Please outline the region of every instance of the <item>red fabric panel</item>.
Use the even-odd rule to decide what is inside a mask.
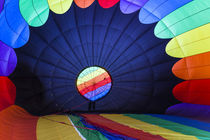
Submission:
[[[174,90],[173,88],[173,93],[175,97],[176,98],[181,101],[185,103],[199,104],[204,105],[210,105],[210,79],[206,79],[204,80],[193,80],[185,81],[175,86]]]
[[[17,105],[13,105],[0,112],[0,140],[37,140],[36,135],[36,128],[38,117],[35,117],[26,112],[25,110],[20,107],[16,106]]]
[[[105,8],[109,8],[113,6],[121,0],[98,0],[99,3],[101,7]]]
[[[16,88],[12,81],[7,77],[0,76],[0,111],[15,103],[16,93]]]
[[[163,140],[165,139],[160,136],[154,135],[144,132],[143,131],[132,128],[129,127],[118,123],[111,120],[105,118],[101,116],[92,114],[81,114],[81,116],[83,116],[87,122],[97,127],[103,128],[104,129],[109,132],[124,135],[133,138],[141,140]]]
[[[81,95],[83,95],[91,91],[93,91],[100,87],[105,85],[111,82],[111,78],[110,77],[108,78],[93,85],[89,86],[86,88],[80,91],[79,91]]]

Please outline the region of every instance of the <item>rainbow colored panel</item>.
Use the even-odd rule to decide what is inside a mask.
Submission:
[[[95,101],[103,97],[107,94],[108,94],[111,88],[112,84],[111,82],[112,82],[111,78],[109,74],[105,69],[96,66],[90,67],[89,67],[83,70],[79,75],[77,79],[77,84],[76,82],[77,88],[80,94],[89,100],[94,101]]]
[[[199,120],[190,119],[188,118],[169,115],[145,114],[85,114],[71,115],[73,114],[65,115],[50,115],[38,117],[37,116],[33,116],[21,107],[13,105],[0,112],[0,140],[7,140],[11,139],[16,140],[44,140],[48,139],[55,140],[59,139],[65,140],[74,139],[78,140],[81,139],[85,139],[89,140],[96,139],[104,140],[113,139],[125,139],[134,140],[138,139],[149,140],[175,140],[179,139],[192,140],[208,140],[210,135],[210,124],[203,121],[203,119]]]

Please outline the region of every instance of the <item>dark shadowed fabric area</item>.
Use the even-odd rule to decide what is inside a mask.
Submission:
[[[29,42],[23,47],[15,50],[18,58],[18,65],[15,71],[10,77],[17,87],[17,95],[16,104],[26,109],[31,113],[38,115],[67,111],[88,111],[88,103],[90,102],[79,94],[76,87],[76,80],[78,75],[84,68],[92,66],[99,66],[105,68],[110,74],[112,78],[112,87],[110,93],[101,99],[96,101],[95,106],[96,112],[116,112],[163,113],[167,107],[177,102],[173,96],[172,91],[173,87],[179,82],[171,72],[171,68],[177,59],[172,58],[165,53],[165,47],[169,40],[158,39],[154,35],[154,25],[145,25],[140,23],[138,19],[138,12],[127,15],[122,14],[118,4],[111,8],[107,9],[103,9],[96,3],[85,9],[78,8],[74,3],[68,12],[62,15],[57,15],[51,12],[47,23],[41,27],[37,28],[30,28],[31,33]]]

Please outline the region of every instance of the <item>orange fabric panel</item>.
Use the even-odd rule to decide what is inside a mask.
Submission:
[[[82,8],[86,8],[90,6],[95,0],[74,0],[75,4],[79,7]]]
[[[94,84],[104,80],[104,78],[109,78],[110,77],[108,73],[106,73],[106,72],[92,79],[77,86],[77,87],[79,91],[90,86],[94,85]]]
[[[173,95],[174,95],[176,99],[185,103],[199,104],[204,105],[210,105],[210,79],[207,79],[203,80],[193,80],[185,81],[175,86],[175,88],[173,90]]]
[[[24,109],[18,106],[14,105],[11,106],[0,112],[0,140],[36,140],[36,128],[38,117],[35,117],[26,112]]]
[[[175,64],[172,69],[173,73],[178,77],[185,80],[203,79],[209,79],[210,77],[210,52],[206,52],[208,53],[204,53],[188,57],[182,59],[176,63]]]

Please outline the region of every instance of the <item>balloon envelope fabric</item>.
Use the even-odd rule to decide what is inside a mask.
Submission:
[[[32,113],[43,114],[54,112],[69,110],[74,111],[87,111],[89,101],[82,97],[77,89],[76,80],[80,72],[87,67],[98,66],[106,69],[112,78],[112,87],[108,95],[100,100],[96,101],[96,111],[121,112],[154,112],[158,113],[163,112],[168,106],[177,102],[174,98],[171,92],[173,87],[178,81],[171,72],[171,68],[176,60],[166,55],[164,48],[168,41],[156,38],[153,33],[154,25],[144,25],[138,22],[138,13],[126,15],[122,14],[118,4],[111,8],[105,10],[96,2],[86,9],[82,9],[73,4],[70,10],[62,15],[57,15],[51,12],[48,20],[42,27],[36,28],[31,27],[31,33],[29,43],[22,48],[16,50],[19,62],[15,72],[11,77],[14,81],[17,87],[17,95],[16,104],[20,105]]]
[[[210,77],[210,72],[209,74],[210,68],[210,52],[206,52],[208,53],[204,53],[196,55],[195,55],[188,57],[186,57],[180,60],[176,63],[174,65],[172,69],[173,73],[178,77],[185,80],[205,79],[209,79]]]
[[[121,0],[110,0],[112,1],[108,0],[98,0],[98,4],[99,3],[101,7],[105,8],[109,8],[113,6]]]
[[[1,0],[0,3],[0,14],[4,6],[4,0]]]
[[[30,26],[38,27],[43,25],[46,21],[48,18],[49,12],[49,8],[47,0],[41,0],[43,1],[37,0],[19,0],[19,7],[21,14],[26,21]]]
[[[1,41],[13,48],[17,48],[21,47],[26,44],[29,38],[29,29],[28,25],[21,15],[19,8],[19,0],[6,0],[5,2],[3,11],[0,14],[0,32],[1,30],[0,39]]]
[[[75,4],[79,7],[82,8],[86,8],[90,6],[95,0],[74,0]]]
[[[17,62],[17,57],[15,51],[13,49],[2,42],[0,40],[0,76],[9,76],[14,70],[16,66]]]
[[[69,10],[70,7],[73,1],[74,0],[66,0],[62,1],[58,0],[48,0],[48,2],[50,9],[54,12],[58,14],[62,14],[66,12],[68,10]]]
[[[78,140],[83,139],[92,140],[96,139],[105,140],[113,139],[120,140],[124,139],[129,140],[143,139],[144,140],[165,140],[184,139],[189,140],[208,140],[210,133],[210,124],[199,121],[186,118],[167,115],[147,114],[85,114],[71,115],[73,114],[65,115],[53,115],[41,116],[39,117],[30,115],[27,111],[20,107],[15,105],[14,105],[0,112],[0,139],[5,140],[44,140],[48,139],[65,140],[73,139]]]
[[[187,103],[181,103],[170,107],[166,110],[166,114],[168,115],[181,116],[194,119],[197,120],[210,123],[210,106],[208,105],[191,104]]]
[[[193,1],[191,0],[183,0],[179,1],[175,0],[149,0],[141,9],[139,15],[139,19],[141,23],[148,24],[154,23],[160,20],[174,11],[179,8],[183,6],[189,2]]]
[[[204,105],[210,105],[210,88],[209,83],[210,85],[210,79],[204,79],[200,80],[193,80],[185,81],[179,84],[174,87],[173,92],[174,96],[179,100],[185,103],[199,104]]]
[[[160,21],[158,23],[155,28],[155,30],[154,32],[157,37],[162,38],[172,38],[177,36],[181,34],[194,29],[201,26],[209,23],[210,19],[209,15],[210,11],[210,0],[192,0],[194,1],[190,2],[171,13],[165,17]]]
[[[80,94],[84,96],[86,98],[92,101],[98,100],[99,99],[103,97],[110,91],[112,83],[111,85],[111,81],[112,82],[111,78],[109,74],[105,69],[95,66],[91,67],[89,67],[84,69],[79,75],[77,79],[77,88]]]
[[[13,105],[15,103],[16,93],[16,88],[12,81],[7,77],[0,76],[0,111],[3,110],[11,105]]]
[[[125,14],[129,14],[134,12],[138,10],[146,3],[147,3],[148,0],[140,0],[142,1],[136,0],[120,0],[120,7],[121,11]]]

